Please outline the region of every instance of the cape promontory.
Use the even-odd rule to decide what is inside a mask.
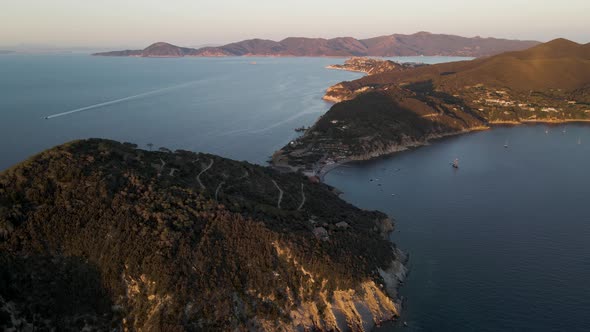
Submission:
[[[590,121],[590,44],[583,45],[564,39],[558,39],[521,51],[503,53],[495,56],[472,60],[422,66],[403,70],[393,70],[366,76],[352,82],[342,82],[328,89],[325,99],[337,103],[299,138],[291,142],[273,156],[273,163],[277,166],[287,166],[291,169],[301,169],[316,174],[329,165],[350,160],[364,160],[428,143],[432,139],[486,128],[494,124],[517,124],[531,122]]]
[[[360,210],[341,200],[328,185],[312,181],[299,173],[280,174],[272,169],[210,155],[161,148],[157,151],[139,150],[134,144],[95,139],[68,143],[48,150],[0,173],[0,329],[76,331],[86,330],[185,331],[231,331],[368,330],[374,325],[398,316],[395,290],[398,281],[405,274],[404,256],[388,239],[387,235],[393,228],[392,220],[380,212]]]
[[[217,47],[189,48],[180,47],[161,42],[151,45],[145,49],[106,52],[93,54],[100,56],[130,56],[153,57],[212,56],[374,56],[390,57],[395,56],[432,56],[436,55],[445,56],[456,56],[477,57],[488,56],[508,51],[522,50],[538,44],[540,42],[475,37],[471,38],[444,34],[434,34],[426,32],[419,32],[411,35],[395,34],[365,39],[357,39],[350,37],[341,37],[329,39],[319,38],[290,37],[279,41],[260,39],[250,39]]]

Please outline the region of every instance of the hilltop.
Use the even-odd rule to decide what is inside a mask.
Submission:
[[[342,82],[328,89],[325,99],[340,102],[335,105],[299,138],[275,153],[273,163],[278,166],[287,165],[314,173],[335,162],[344,162],[348,160],[363,160],[421,145],[440,137],[488,128],[491,124],[500,123],[518,124],[528,122],[590,121],[590,44],[582,45],[562,38],[521,51],[504,53],[494,56],[472,60],[423,66],[401,70],[394,70],[366,76],[352,82]]]
[[[129,50],[98,53],[94,55],[109,56],[126,56],[149,57],[181,57],[190,55],[195,49],[180,47],[167,43],[163,42],[158,42],[153,44],[142,50]]]
[[[397,317],[399,305],[394,302],[398,280],[406,272],[401,262],[405,256],[389,242],[387,234],[394,228],[391,219],[379,212],[360,210],[338,198],[331,187],[295,173],[280,174],[272,169],[210,155],[161,148],[157,151],[140,150],[133,144],[96,139],[68,143],[43,152],[0,174],[0,327],[5,329],[106,330],[186,331],[205,330],[367,330],[379,322]]]
[[[448,56],[462,56],[479,57],[492,55],[507,51],[521,50],[540,43],[535,41],[525,41],[475,37],[471,38],[442,34],[434,34],[426,32],[421,32],[410,35],[395,34],[366,39],[357,39],[350,37],[341,37],[329,39],[317,38],[291,37],[278,41],[259,39],[246,40],[218,47],[190,48],[184,48],[165,43],[156,43],[143,50],[130,50],[99,53],[93,54],[101,56],[129,56],[158,57],[167,56],[171,57],[190,56],[382,56],[386,57],[397,56],[431,56],[435,55]],[[165,48],[158,47],[158,52],[153,52],[152,48],[156,45],[166,44]]]

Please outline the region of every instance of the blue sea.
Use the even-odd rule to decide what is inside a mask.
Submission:
[[[150,142],[155,148],[164,147],[214,153],[235,159],[261,163],[297,135],[293,129],[313,122],[331,106],[321,99],[326,88],[340,81],[359,78],[360,74],[341,71],[328,70],[323,67],[343,59],[293,58],[112,58],[75,54],[71,55],[0,55],[0,171],[40,151],[74,139],[96,137],[133,142],[144,148]]]
[[[553,126],[538,125],[498,128],[437,141],[428,146],[373,161],[346,165],[329,173],[325,180],[345,193],[341,197],[362,208],[382,210],[395,218],[397,228],[391,239],[410,254],[410,274],[401,291],[406,303],[400,322],[381,327],[385,331],[590,331],[590,211],[585,204],[590,196],[590,126],[578,124]],[[330,58],[187,58],[175,59],[110,58],[71,54],[67,55],[0,55],[0,171],[45,149],[74,139],[97,137],[133,142],[144,148],[150,143],[154,146],[214,153],[230,158],[263,164],[273,152],[298,135],[292,129],[310,125],[331,106],[320,99],[327,87],[340,81],[356,79],[361,74],[323,69],[327,65],[345,60]],[[435,63],[462,59],[438,57],[416,57],[396,60]],[[460,168],[455,170],[448,163],[459,158]]]
[[[587,205],[590,194],[590,125],[570,124],[566,126],[531,125],[516,127],[504,127],[440,140],[428,146],[373,161],[347,165],[328,174],[325,181],[344,192],[342,198],[362,208],[380,210],[396,218],[396,229],[391,238],[398,246],[409,253],[409,277],[399,292],[407,300],[398,324],[388,324],[378,331],[590,331],[590,210]],[[454,169],[450,164],[455,158],[459,158],[459,169]]]

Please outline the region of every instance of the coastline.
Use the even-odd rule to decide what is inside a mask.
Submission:
[[[321,167],[317,174],[321,181],[324,182],[325,176],[334,169],[352,162],[361,162],[375,160],[379,158],[390,156],[400,152],[407,151],[411,149],[429,145],[431,143],[444,138],[466,134],[473,132],[489,130],[493,128],[489,126],[482,126],[478,127],[474,127],[467,130],[458,131],[442,134],[432,135],[420,141],[415,140],[410,143],[401,145],[393,144],[381,151],[375,151],[362,155],[353,156],[342,160],[336,161],[335,163]],[[293,168],[295,167],[291,166],[289,167]]]
[[[325,69],[336,70],[352,72],[367,74],[368,74],[368,72],[363,70],[357,70],[348,68],[338,67],[338,65],[329,65],[325,67]]]
[[[491,130],[495,127],[506,126],[537,125],[547,124],[548,125],[554,125],[568,123],[590,123],[590,119],[566,119],[562,120],[532,120],[510,121],[496,121],[488,122],[488,126],[481,126],[443,134],[432,135],[420,141],[416,140],[410,143],[401,145],[393,144],[384,150],[380,151],[373,151],[363,155],[352,156],[342,160],[337,161],[332,164],[321,167],[317,175],[323,183],[326,175],[330,172],[339,167],[352,162],[358,162],[369,161],[384,157],[391,156],[397,153],[407,151],[413,148],[418,148],[424,146],[430,145],[430,143],[444,138],[466,134],[479,131]],[[296,168],[292,166],[290,168]]]
[[[375,151],[362,155],[352,156],[321,167],[317,174],[321,182],[325,182],[325,176],[330,172],[344,165],[354,162],[364,162],[394,155],[399,152],[409,151],[411,149],[429,145],[437,141],[445,138],[487,130],[493,130],[494,127],[524,125],[538,125],[547,124],[551,125],[567,123],[590,123],[589,119],[565,119],[563,120],[534,120],[490,122],[485,126],[474,127],[463,130],[451,132],[443,134],[431,135],[423,140],[415,140],[402,145],[394,144],[381,151]],[[387,294],[394,302],[396,306],[398,314],[390,319],[383,319],[375,322],[375,325],[369,327],[371,331],[389,321],[394,322],[400,319],[402,309],[403,299],[399,295],[399,288],[402,286],[409,271],[407,264],[409,260],[408,254],[398,248],[394,248],[396,255],[396,259],[392,261],[387,269],[379,269],[379,275],[384,279],[384,288]]]

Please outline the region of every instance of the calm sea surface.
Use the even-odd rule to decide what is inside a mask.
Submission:
[[[410,275],[401,292],[408,300],[401,321],[407,321],[409,327],[384,326],[383,331],[590,331],[590,210],[587,206],[590,195],[590,126],[572,125],[551,127],[546,135],[544,125],[503,128],[446,139],[413,151],[366,163],[347,165],[328,174],[326,181],[344,191],[343,198],[363,208],[381,210],[397,218],[397,230],[392,239],[410,254]],[[343,61],[339,59],[313,58],[194,58],[172,59],[106,58],[81,55],[2,55],[0,59],[0,171],[44,149],[76,138],[99,137],[169,148],[208,152],[261,164],[275,151],[297,135],[292,129],[311,124],[330,107],[321,100],[325,88],[340,81],[358,78],[361,74],[323,69],[326,65]],[[403,60],[435,63],[457,59],[420,57]],[[448,163],[457,157],[461,167],[454,171]]]
[[[80,138],[97,137],[134,142],[145,148],[147,143],[153,143],[155,148],[163,147],[215,153],[227,157],[259,163],[264,163],[273,152],[289,142],[295,135],[294,128],[311,124],[331,106],[320,99],[327,87],[340,81],[358,78],[361,74],[323,69],[327,65],[343,59],[291,58],[187,58],[174,59],[93,57],[85,55],[2,55],[0,61],[0,169],[4,169],[42,150],[67,141]],[[44,117],[111,102],[106,105],[48,119]]]
[[[408,327],[385,326],[382,331],[590,331],[590,129],[590,125],[572,125],[549,127],[543,125],[502,128],[445,139],[428,146],[375,161],[343,167],[328,174],[326,181],[342,190],[344,199],[364,208],[380,210],[396,217],[396,231],[391,238],[397,245],[410,253],[410,275],[400,293],[408,299],[401,321],[407,321]],[[455,157],[460,159],[460,168],[456,171],[449,164]]]

